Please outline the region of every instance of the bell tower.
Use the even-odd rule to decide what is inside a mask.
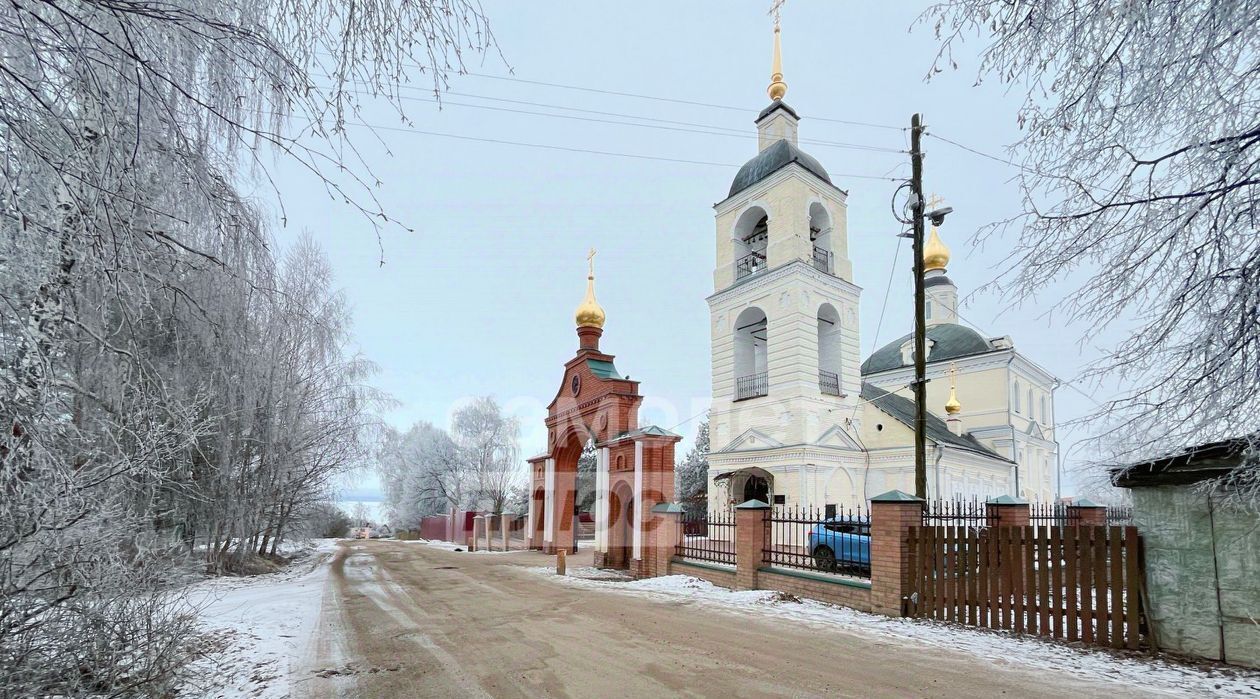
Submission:
[[[776,4],[769,105],[757,115],[758,153],[738,170],[727,197],[716,205],[716,262],[713,294],[707,299],[711,311],[712,391],[710,477],[719,481],[710,487],[711,501],[715,492],[728,492],[736,502],[745,490],[720,482],[755,463],[773,481],[768,497],[781,496],[789,504],[801,493],[818,486],[805,475],[819,459],[801,451],[836,448],[851,452],[857,448],[860,384],[858,318],[859,288],[854,284],[847,246],[847,193],[835,185],[821,163],[798,146],[799,114],[783,100],[787,93]]]

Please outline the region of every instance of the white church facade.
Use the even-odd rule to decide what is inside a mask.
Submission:
[[[792,506],[851,506],[892,488],[913,491],[913,402],[908,388],[913,372],[908,336],[887,344],[862,362],[859,327],[861,289],[854,284],[847,242],[847,192],[833,183],[821,163],[800,149],[797,139],[799,115],[781,99],[786,91],[780,68],[779,32],[776,26],[770,104],[756,119],[759,152],[739,170],[726,199],[716,204],[716,264],[710,306],[713,402],[710,415],[709,508],[716,511],[752,498]],[[925,255],[930,313],[928,336],[928,476],[930,497],[991,497],[1006,494],[1047,501],[1054,496],[1058,449],[1054,437],[1053,407],[1055,378],[1016,351],[1010,338],[986,338],[957,322],[957,289],[945,273],[949,254],[934,228]]]

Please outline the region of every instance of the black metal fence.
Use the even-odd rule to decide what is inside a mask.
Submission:
[[[987,504],[981,498],[976,497],[971,499],[931,500],[925,502],[923,508],[923,526],[959,526],[977,528],[990,526],[997,523],[990,521]]]
[[[1075,526],[1080,524],[1079,510],[1069,507],[1063,503],[1029,503],[1029,522],[1032,527],[1056,527]]]
[[[692,514],[684,514],[682,520],[682,537],[676,548],[675,554],[681,558],[735,566],[736,562],[735,545],[735,515],[732,509],[723,512]]]
[[[1133,517],[1133,512],[1132,507],[1124,506],[1110,506],[1106,508],[1106,521],[1107,525],[1124,525],[1131,524]]]
[[[763,563],[774,566],[864,577],[870,577],[870,514],[857,508],[846,509],[828,506],[824,509],[809,507],[775,507],[767,514],[766,525],[768,537],[763,550]]]
[[[736,380],[735,401],[768,395],[768,372],[761,372],[749,376],[739,377]]]
[[[838,373],[820,370],[819,375],[819,385],[821,393],[826,395],[841,396],[839,378]]]

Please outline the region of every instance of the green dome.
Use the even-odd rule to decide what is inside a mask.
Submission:
[[[826,170],[819,161],[785,139],[781,139],[759,153],[740,168],[731,186],[728,197],[756,184],[789,164],[796,162],[816,176],[831,185],[831,181]]]

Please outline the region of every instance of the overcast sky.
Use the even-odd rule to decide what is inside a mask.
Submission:
[[[382,230],[384,266],[375,233],[359,213],[328,198],[312,177],[283,162],[276,169],[288,221],[276,223],[281,242],[309,230],[327,251],[355,311],[356,341],[381,370],[375,382],[399,401],[386,417],[401,429],[420,419],[448,427],[451,412],[472,395],[493,395],[523,420],[522,455],[545,449],[544,409],[557,390],[562,365],[577,349],[572,313],[584,293],[587,248],[597,247],[597,296],[609,316],[601,345],[648,395],[641,421],[680,431],[690,441],[711,394],[707,297],[712,291],[715,238],[712,204],[724,198],[737,168],[757,152],[753,118],[767,103],[772,29],[765,1],[575,3],[484,0],[505,60],[490,56],[469,66],[474,75],[455,77],[440,111],[430,100],[428,76],[414,75],[416,101],[407,103],[409,126],[388,108],[367,110],[362,120],[380,126],[551,146],[560,150],[466,140],[397,130],[357,131],[359,149],[381,183],[377,192],[387,211],[416,231]],[[849,251],[860,288],[862,355],[910,330],[912,323],[909,241],[892,270],[898,239],[888,203],[897,184],[880,177],[909,177],[905,154],[806,143],[810,139],[896,150],[906,149],[910,115],[922,111],[931,132],[999,157],[1019,137],[1016,116],[1023,93],[989,81],[976,86],[976,56],[958,55],[959,68],[924,81],[938,47],[929,27],[914,26],[926,2],[796,2],[787,4],[782,17],[786,100],[801,116],[801,146],[825,164],[837,185],[848,192]],[[1023,354],[1064,380],[1076,377],[1085,359],[1077,348],[1079,329],[1053,327],[1034,303],[1012,312],[1008,299],[971,293],[998,273],[1010,241],[973,249],[968,239],[981,226],[1020,210],[1013,168],[928,137],[924,183],[957,210],[940,232],[954,254],[949,272],[965,299],[959,314],[986,335],[1010,335]],[[742,131],[728,136],[559,118],[557,113],[622,122],[638,116]],[[1056,415],[1061,423],[1093,407],[1085,396],[1064,386],[1057,393]],[[732,107],[698,106],[539,85],[527,80]],[[551,114],[542,116],[461,106],[470,104]],[[1060,432],[1069,468],[1073,434]],[[695,163],[622,157],[580,151],[628,154]],[[877,327],[892,271],[883,327]]]

